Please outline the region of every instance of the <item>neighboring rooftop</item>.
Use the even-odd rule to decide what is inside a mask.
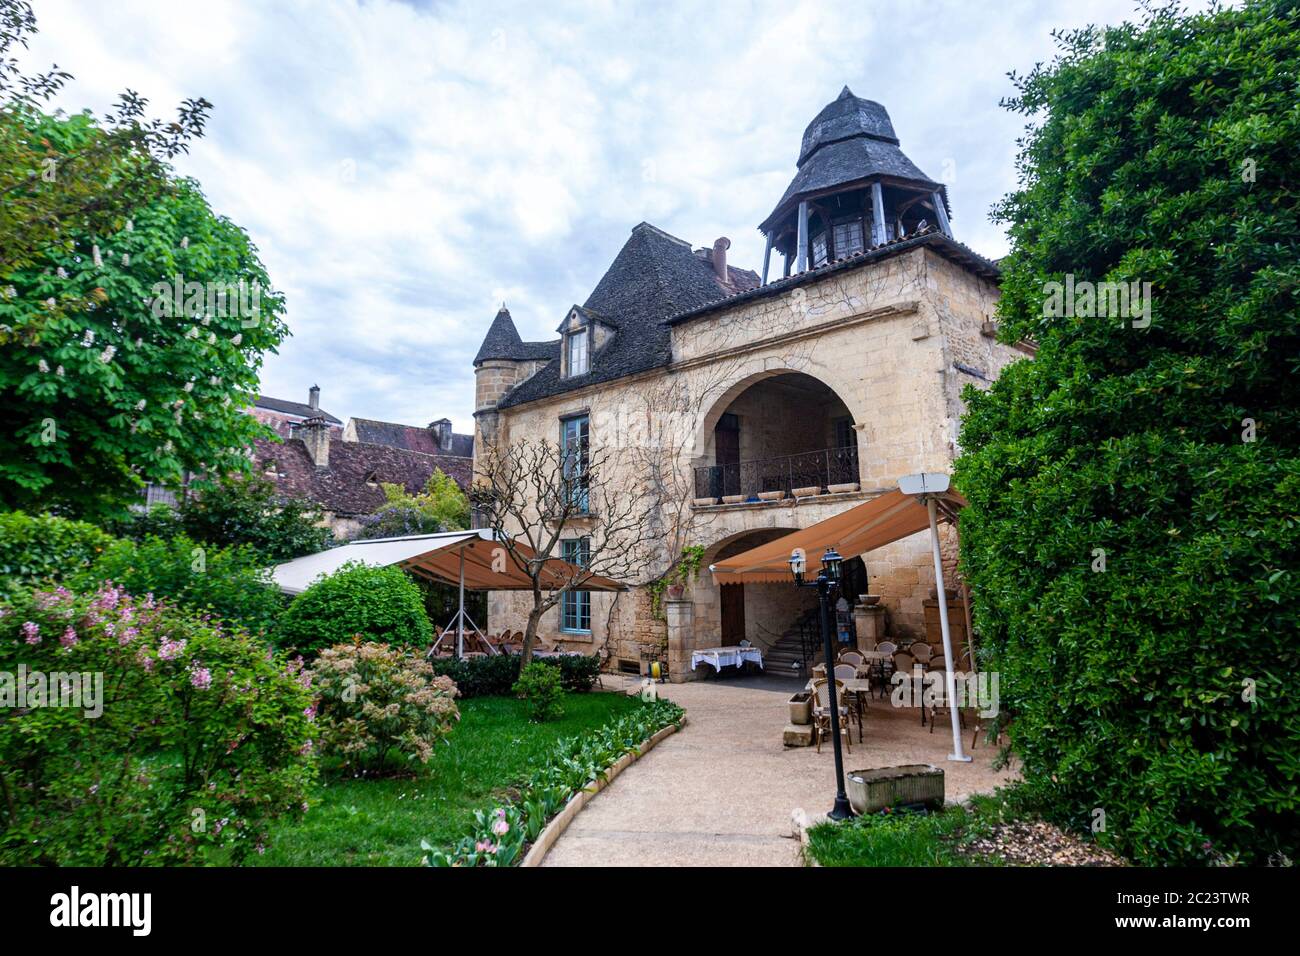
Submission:
[[[317,467],[304,441],[298,437],[281,442],[265,439],[255,439],[253,453],[256,472],[270,478],[283,495],[309,498],[337,516],[354,516],[372,513],[385,502],[382,483],[400,484],[410,493],[420,492],[437,469],[454,479],[463,490],[468,490],[472,476],[472,461],[465,457],[431,455],[387,445],[348,441],[332,436],[329,445],[328,467]]]
[[[354,418],[350,418],[344,436],[346,441],[381,445],[438,456],[449,456],[470,459],[473,455],[473,435],[453,433],[451,420],[442,419],[423,427],[373,420]]]
[[[343,425],[341,420],[317,406],[310,405],[311,397],[308,403],[297,402],[258,394],[254,407],[304,419],[321,416],[330,424]],[[319,396],[319,389],[313,385],[312,390],[318,402]]]

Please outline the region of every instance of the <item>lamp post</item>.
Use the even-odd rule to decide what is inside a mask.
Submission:
[[[839,588],[842,558],[832,546],[825,551],[820,572],[814,580],[805,582],[806,558],[802,549],[795,548],[789,562],[796,587],[813,587],[817,589],[820,603],[820,624],[827,670],[827,684],[836,780],[836,795],[834,805],[828,815],[829,819],[840,820],[851,818],[852,814],[846,793],[840,734],[840,718],[833,669],[834,651],[832,633],[832,618],[835,593]]]

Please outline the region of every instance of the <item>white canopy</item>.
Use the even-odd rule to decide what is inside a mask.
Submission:
[[[480,529],[357,541],[280,564],[272,570],[273,581],[285,594],[298,595],[320,576],[332,574],[347,562],[359,562],[371,566],[397,565],[420,576],[454,585],[463,581],[464,586],[476,590],[531,590],[531,579],[505,554],[505,550],[491,530]],[[556,588],[580,576],[580,570],[557,558],[547,560],[543,584],[551,581]],[[621,590],[623,585],[609,578],[594,575],[582,582],[578,590]],[[512,545],[525,559],[533,552],[517,539]]]

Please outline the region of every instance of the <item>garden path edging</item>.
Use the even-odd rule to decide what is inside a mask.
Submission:
[[[687,717],[684,713],[679,722],[662,728],[650,736],[636,751],[625,754],[609,766],[603,779],[598,779],[575,794],[558,814],[548,823],[521,862],[520,867],[539,867],[550,849],[585,805],[611,783],[622,771],[645,755],[664,739],[676,732],[687,724]]]

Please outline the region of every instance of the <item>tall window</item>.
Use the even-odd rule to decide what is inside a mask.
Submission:
[[[567,360],[568,376],[574,376],[584,374],[588,371],[588,332],[585,328],[569,333],[567,339],[568,356]]]
[[[584,415],[561,420],[561,443],[563,454],[563,474],[566,493],[569,497],[570,507],[579,512],[587,512],[589,505],[588,482],[589,450],[589,418]]]
[[[561,626],[564,631],[589,633],[591,629],[591,616],[590,591],[567,591],[562,595],[561,616]],[[589,537],[561,540],[561,558],[567,562],[582,567],[587,564],[589,553]]]

